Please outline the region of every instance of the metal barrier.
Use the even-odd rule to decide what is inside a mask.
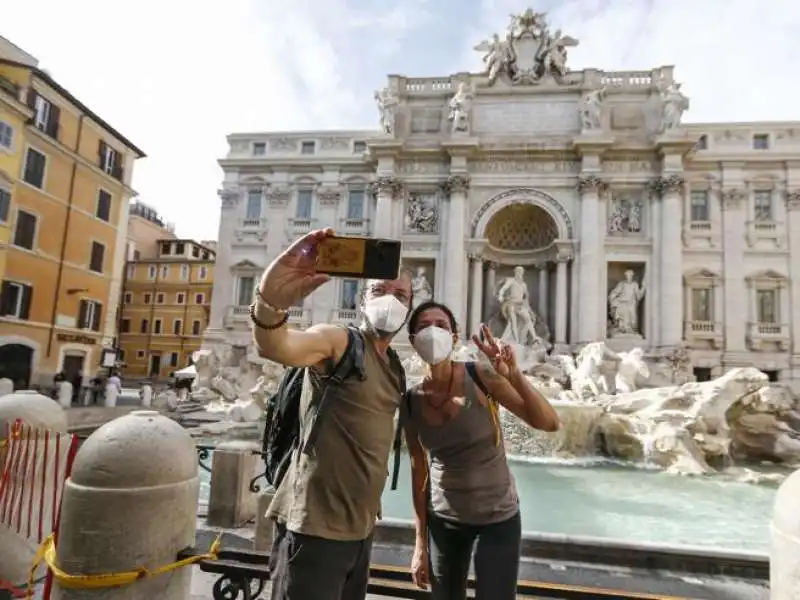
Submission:
[[[199,563],[201,571],[219,576],[212,588],[213,600],[260,600],[269,579],[269,554],[251,550],[221,549],[215,560],[204,560]],[[648,594],[608,589],[533,581],[519,581],[517,590],[518,598],[540,599],[549,598],[564,600],[690,600],[671,596]],[[430,592],[417,587],[412,583],[410,571],[404,568],[381,565],[371,565],[368,593],[374,595],[415,600],[424,600],[430,598]],[[187,549],[177,557],[181,559],[196,555],[195,549]],[[472,590],[475,586],[475,582],[471,579],[468,584]]]

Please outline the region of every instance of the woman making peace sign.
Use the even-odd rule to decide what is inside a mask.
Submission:
[[[409,319],[410,342],[430,368],[426,378],[411,390],[401,406],[406,438],[411,458],[413,492],[417,538],[412,564],[412,576],[419,587],[430,585],[433,600],[465,600],[470,559],[475,545],[476,600],[511,600],[515,599],[520,555],[521,525],[518,499],[513,478],[508,467],[499,423],[498,404],[535,428],[555,432],[559,427],[558,416],[545,398],[534,389],[517,367],[512,348],[494,339],[486,326],[482,325],[482,340],[473,335],[473,341],[490,362],[491,367],[475,363],[453,362],[450,356],[458,338],[457,325],[450,309],[441,303],[427,302],[417,307]]]

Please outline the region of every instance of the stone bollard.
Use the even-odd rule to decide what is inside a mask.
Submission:
[[[255,469],[260,458],[251,451],[257,449],[256,444],[240,441],[223,442],[214,449],[212,465],[207,517],[207,524],[214,527],[233,528],[241,527],[256,516],[257,496],[250,489],[250,483],[255,475]]]
[[[14,392],[14,385],[12,380],[8,378],[0,378],[0,397],[10,394]]]
[[[798,498],[800,498],[800,468],[784,481],[777,492],[774,504],[771,527],[770,574],[770,600],[795,600],[800,592],[800,511],[798,511]]]
[[[68,574],[108,574],[134,571],[141,567],[155,569],[174,563],[179,551],[194,544],[199,486],[196,452],[192,438],[179,424],[155,411],[136,411],[101,426],[84,443],[76,456],[71,477],[65,485],[56,553],[59,566]],[[99,599],[108,600],[186,600],[190,599],[192,568],[184,567],[165,574],[139,580],[127,585],[94,589],[69,589],[54,581],[52,599],[57,600]]]
[[[147,408],[151,407],[152,403],[153,395],[153,390],[152,386],[148,383],[143,383],[140,392],[142,406]]]
[[[112,384],[106,384],[104,391],[104,407],[115,407],[117,403],[117,398],[119,394],[119,390],[116,385]]]
[[[87,407],[92,404],[93,395],[93,391],[91,387],[83,389],[83,406]],[[80,396],[80,391],[79,394]]]
[[[58,400],[61,407],[65,409],[69,409],[72,404],[73,390],[73,386],[71,382],[67,381],[61,381],[58,385]]]
[[[254,543],[254,550],[264,552],[270,552],[272,547],[274,528],[274,521],[266,517],[267,510],[274,497],[274,490],[270,490],[259,493],[256,522],[256,529]]]

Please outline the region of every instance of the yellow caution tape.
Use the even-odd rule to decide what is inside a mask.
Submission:
[[[54,578],[62,588],[79,589],[97,589],[129,585],[139,580],[164,574],[188,566],[195,564],[203,560],[216,560],[218,555],[221,543],[221,533],[211,545],[207,553],[190,557],[164,566],[153,569],[141,567],[131,571],[107,574],[83,575],[70,575],[57,566],[57,561],[55,543],[53,535],[48,536],[39,548],[29,573],[28,589],[26,598],[32,599],[35,577],[35,573],[42,562],[46,563]]]

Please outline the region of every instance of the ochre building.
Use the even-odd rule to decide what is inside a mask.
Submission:
[[[51,383],[54,374],[62,370],[90,377],[98,370],[103,348],[113,348],[117,322],[117,311],[122,283],[129,200],[135,194],[130,182],[135,160],[146,155],[39,67],[36,59],[0,37],[0,243],[2,287],[0,294],[0,377],[10,377],[18,388]]]
[[[203,333],[208,323],[214,275],[215,247],[211,244],[175,238],[170,228],[164,228],[167,235],[151,244],[146,243],[138,245],[129,242],[129,260],[127,264],[121,318],[119,322],[121,358],[124,362],[123,377],[165,379],[173,372],[191,364],[192,354],[200,349]],[[145,230],[140,222],[138,229],[140,237]]]

